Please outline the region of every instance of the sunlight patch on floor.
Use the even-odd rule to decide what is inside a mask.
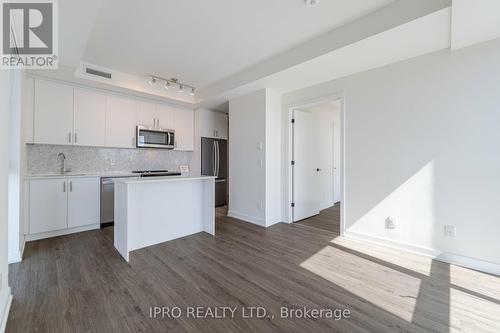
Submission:
[[[411,322],[420,286],[420,279],[410,276],[406,276],[402,280],[400,276],[402,273],[345,252],[339,249],[330,246],[326,246],[315,254],[300,264],[301,267],[315,274],[377,306],[386,311],[395,315],[404,320]]]
[[[339,237],[335,237],[330,242],[330,243],[339,245],[376,258],[393,264],[406,269],[412,270],[419,274],[430,276],[433,258],[419,255],[400,250],[365,242]]]

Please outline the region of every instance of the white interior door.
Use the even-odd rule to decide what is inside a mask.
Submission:
[[[317,150],[316,131],[311,114],[298,110],[294,110],[294,116],[295,122],[293,126],[293,158],[294,162],[293,171],[293,200],[294,204],[293,215],[293,221],[299,221],[312,216],[319,214],[320,210],[320,201],[321,197],[319,187],[319,158]]]
[[[336,203],[341,201],[340,178],[340,126],[339,122],[334,122],[333,125],[333,183],[334,181],[333,188],[333,202]]]

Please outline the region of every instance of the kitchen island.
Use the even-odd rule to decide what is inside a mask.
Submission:
[[[115,183],[115,205],[114,246],[125,260],[129,262],[129,252],[160,243],[200,232],[205,232],[215,235],[215,176],[190,176],[177,176],[146,178],[141,177],[117,179]]]

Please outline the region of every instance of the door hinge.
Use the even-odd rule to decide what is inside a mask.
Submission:
[[[292,202],[291,205],[291,207],[295,207],[295,203]]]
[[[291,161],[291,164],[292,166],[295,165],[295,161]]]
[[[291,123],[295,123],[295,119],[291,119]]]

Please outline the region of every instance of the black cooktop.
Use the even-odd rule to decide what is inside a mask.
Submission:
[[[140,171],[132,171],[132,173],[140,174],[141,177],[153,177],[168,176],[172,176],[181,175],[181,173],[176,171],[160,170],[144,170]]]

